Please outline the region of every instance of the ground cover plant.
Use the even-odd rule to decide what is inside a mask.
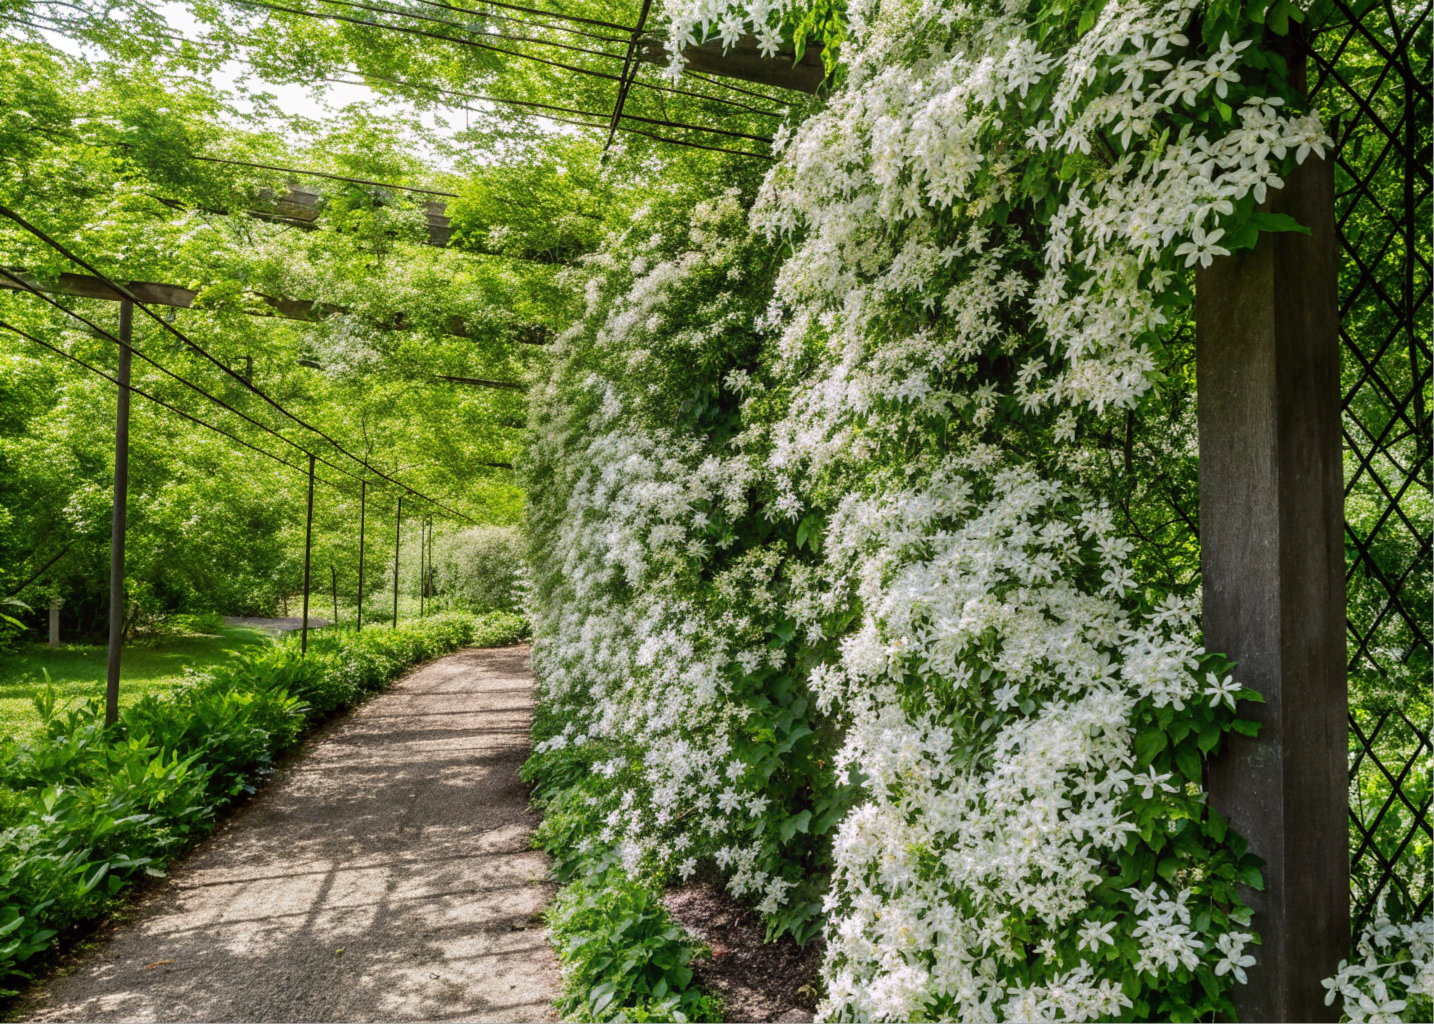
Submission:
[[[23,977],[27,960],[51,947],[63,932],[97,918],[138,876],[162,874],[163,864],[211,829],[223,808],[261,784],[277,757],[293,747],[313,724],[364,699],[413,665],[467,645],[498,646],[522,640],[527,626],[519,614],[497,612],[482,616],[450,614],[406,622],[397,627],[313,635],[307,656],[301,656],[296,637],[234,652],[225,663],[198,671],[165,694],[150,693],[122,710],[118,723],[106,729],[100,701],[64,705],[52,689],[35,698],[42,729],[33,737],[0,739],[0,994],[11,994]]]
[[[107,648],[88,643],[63,643],[56,649],[34,640],[0,656],[0,734],[20,738],[41,724],[33,699],[52,685],[62,705],[102,694],[105,685]],[[121,704],[128,705],[151,693],[160,694],[184,682],[190,668],[198,670],[227,662],[229,652],[268,642],[270,636],[262,630],[225,626],[213,615],[206,621],[193,622],[196,617],[183,616],[188,621],[180,627],[170,624],[164,631],[135,639],[126,644],[121,675]]]

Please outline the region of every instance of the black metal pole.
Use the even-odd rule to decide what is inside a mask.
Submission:
[[[420,520],[420,561],[418,581],[419,585],[420,609],[420,617],[424,616],[425,590],[426,592],[425,581],[426,535],[426,518]]]
[[[128,456],[130,401],[131,351],[133,310],[132,301],[121,300],[119,320],[118,388],[115,445],[114,492],[112,520],[106,706],[106,725],[112,725],[117,722],[124,613],[124,554],[127,512]]]
[[[331,578],[333,613],[334,613],[333,624],[334,628],[338,628],[339,620],[337,582],[337,572],[336,567],[331,562]]]
[[[303,612],[301,638],[301,654],[306,654],[309,623],[309,599],[314,482],[315,455],[309,454],[308,488],[303,596]]]
[[[365,544],[366,492],[366,481],[362,481],[361,486],[361,508],[360,541],[358,572],[358,604],[356,620],[356,629],[362,631],[362,616],[364,596],[364,568]]]
[[[396,521],[396,536],[394,566],[394,594],[393,625],[395,629],[398,623],[399,605],[399,558],[401,542],[402,493],[398,498]]]

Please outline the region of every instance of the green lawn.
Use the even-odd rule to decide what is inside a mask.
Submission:
[[[103,698],[106,674],[106,647],[83,644],[64,644],[54,650],[41,643],[27,644],[16,652],[0,655],[0,735],[20,736],[39,724],[31,697],[44,690],[46,670],[63,704],[77,703],[91,697]],[[121,705],[132,703],[147,693],[160,692],[179,683],[186,667],[198,668],[224,660],[226,652],[269,641],[268,633],[252,629],[217,626],[203,633],[140,639],[127,643],[123,652],[121,678]]]

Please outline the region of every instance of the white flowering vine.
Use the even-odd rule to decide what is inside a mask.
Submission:
[[[707,859],[779,929],[804,936],[826,921],[825,1019],[1095,1020],[1229,1014],[1228,993],[1258,958],[1258,941],[1237,886],[1260,883],[1254,860],[1204,800],[1202,761],[1240,721],[1237,702],[1256,698],[1201,648],[1189,594],[1166,593],[1140,577],[1113,508],[1060,468],[1080,464],[1081,426],[1145,401],[1173,320],[1190,301],[1191,272],[1294,223],[1258,209],[1288,170],[1330,142],[1282,81],[1256,26],[1187,1],[1110,0],[1085,22],[1056,4],[867,1],[850,4],[840,80],[822,108],[784,132],[746,229],[735,193],[698,205],[688,224],[652,210],[579,273],[589,312],[556,348],[554,377],[534,401],[535,656],[546,714],[534,772],[571,783],[547,826],[597,862],[686,878]],[[670,0],[665,13],[677,39],[756,37],[770,51],[804,9],[795,4]]]

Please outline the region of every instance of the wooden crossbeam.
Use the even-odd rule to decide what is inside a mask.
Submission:
[[[761,54],[755,35],[747,34],[730,46],[725,46],[720,38],[710,39],[701,44],[684,48],[682,54],[690,69],[714,76],[730,78],[812,94],[816,93],[826,77],[821,44],[811,42],[805,47],[801,59],[797,61],[794,50],[787,49],[771,57]],[[637,57],[639,61],[666,66],[670,61],[668,44],[663,40],[645,36],[639,43]]]
[[[10,272],[21,278],[37,290],[83,298],[118,301],[126,298],[101,279],[85,275],[64,273],[55,285],[43,283],[21,270],[11,268]],[[332,304],[253,293],[268,307],[268,311],[244,310],[251,315],[270,316],[305,322],[318,322],[330,316],[352,312],[346,308]],[[125,285],[142,304],[191,309],[198,292],[178,285],[149,282],[126,282]],[[547,328],[538,324],[521,325],[516,341],[526,344],[543,345],[547,343]],[[462,338],[470,337],[465,319],[452,315],[445,326],[445,334]],[[378,324],[382,330],[408,330],[409,319],[400,311],[389,324]],[[0,288],[22,292],[26,289],[0,276]]]

